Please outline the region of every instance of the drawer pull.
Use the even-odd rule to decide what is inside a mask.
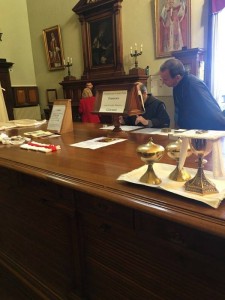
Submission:
[[[170,241],[177,244],[185,245],[185,240],[182,234],[178,232],[170,232],[169,237]]]

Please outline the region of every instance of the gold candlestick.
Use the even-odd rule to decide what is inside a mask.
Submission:
[[[65,78],[64,76],[64,80],[74,80],[77,78],[73,76],[72,77],[70,70],[71,65],[72,67],[72,57],[69,61],[69,57],[68,56],[68,60],[66,64],[64,59],[64,67],[67,68],[67,74],[68,74]]]
[[[137,51],[137,45],[135,42],[135,49],[133,53],[132,48],[131,46],[130,51],[130,56],[135,58],[135,68],[138,68],[138,62],[137,57],[141,55],[142,53],[143,46],[141,44],[140,52]]]

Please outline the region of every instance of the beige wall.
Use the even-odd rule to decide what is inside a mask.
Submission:
[[[59,96],[62,97],[62,90],[59,84],[66,75],[66,70],[52,71],[48,71],[46,58],[42,34],[43,29],[56,25],[60,26],[65,57],[73,57],[73,65],[71,71],[72,75],[80,78],[83,72],[82,42],[81,38],[80,25],[78,16],[71,10],[79,0],[26,0],[29,20],[29,28],[27,24],[27,20],[25,0],[20,0],[16,1],[10,0],[0,0],[0,14],[5,8],[4,21],[4,29],[0,21],[0,27],[4,31],[3,41],[0,45],[0,57],[4,57],[16,63],[12,75],[12,84],[33,84],[36,78],[36,82],[39,88],[42,108],[46,105],[45,89],[50,88],[57,88]],[[140,67],[145,68],[148,64],[150,67],[150,74],[156,74],[160,65],[165,59],[155,59],[155,48],[154,39],[155,35],[154,14],[154,0],[123,0],[122,5],[123,54],[124,58],[124,66],[126,73],[133,67],[133,61],[129,55],[130,46],[134,46],[135,41],[139,45],[143,43],[143,53],[138,59]],[[192,0],[191,19],[191,34],[192,40],[191,44],[192,48],[197,47],[201,47],[206,48],[207,15],[206,11],[207,7],[207,0]],[[173,112],[173,105],[170,97],[164,98],[171,116]],[[29,44],[29,29],[31,34],[32,53]],[[19,50],[19,45],[23,46],[25,50]],[[147,85],[150,89],[150,78]],[[35,71],[35,79],[33,72],[33,66]]]
[[[13,62],[14,65],[10,74],[11,76],[11,81],[13,85],[35,85],[36,83],[35,75],[34,70],[34,65],[32,52],[27,10],[26,0],[21,0],[17,1],[13,0],[0,0],[0,31],[3,32],[2,42],[0,42],[0,58],[6,58],[8,62]]]

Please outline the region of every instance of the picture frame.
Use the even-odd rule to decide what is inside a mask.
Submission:
[[[61,32],[59,25],[56,25],[49,28],[44,29],[43,32],[43,36],[45,49],[47,60],[48,69],[51,71],[54,70],[64,69],[64,62],[63,64],[64,58],[64,54],[62,45]]]
[[[125,75],[123,64],[122,33],[121,5],[120,4],[121,0],[113,0],[107,1],[99,0],[97,1],[80,1],[74,6],[73,10],[79,17],[81,28],[83,52],[84,70],[82,79],[102,78],[116,76]]]
[[[90,63],[92,68],[101,67],[105,67],[108,65],[113,65],[115,61],[114,53],[115,53],[114,49],[115,43],[113,33],[113,29],[112,25],[113,21],[111,16],[98,20],[92,22],[89,22],[89,37],[91,47],[89,49],[89,55],[91,59]]]
[[[46,93],[47,99],[48,104],[53,104],[54,101],[58,98],[57,94],[57,90],[55,89],[46,89]]]
[[[167,57],[171,56],[171,52],[180,50],[185,49],[185,50],[191,47],[191,0],[155,0],[155,17],[156,39],[156,58]]]

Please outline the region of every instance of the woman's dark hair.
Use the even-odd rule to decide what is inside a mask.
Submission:
[[[160,70],[162,72],[166,71],[167,69],[169,72],[171,77],[173,78],[178,75],[184,76],[185,72],[185,70],[184,66],[180,60],[176,59],[169,59],[161,65]]]

